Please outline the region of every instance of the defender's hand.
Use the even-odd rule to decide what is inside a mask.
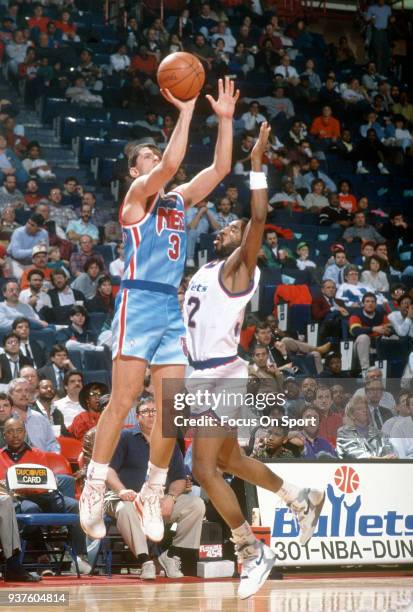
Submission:
[[[225,77],[224,81],[221,79],[218,80],[218,99],[214,100],[211,95],[206,95],[206,97],[210,103],[215,114],[220,118],[232,118],[235,110],[235,106],[240,94],[238,88],[235,92],[235,86],[234,81],[231,81],[229,77]]]

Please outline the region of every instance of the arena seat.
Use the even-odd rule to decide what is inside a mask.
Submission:
[[[63,436],[59,436],[57,439],[60,445],[61,449],[61,453],[72,465],[73,463],[77,464],[78,456],[82,449],[82,445],[80,441],[74,438],[67,437]]]

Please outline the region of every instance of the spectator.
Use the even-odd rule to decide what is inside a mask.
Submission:
[[[335,142],[340,137],[341,133],[340,122],[332,116],[332,108],[326,104],[322,109],[322,114],[314,119],[310,131],[311,135],[320,140],[330,142],[328,143]]]
[[[24,266],[31,263],[32,253],[33,247],[37,245],[43,244],[47,246],[49,241],[48,234],[44,227],[44,218],[37,213],[33,213],[24,226],[16,229],[13,233],[7,251],[12,260],[13,270],[14,275],[20,278],[23,272]]]
[[[20,280],[20,285],[22,289],[27,289],[29,286],[29,277],[30,273],[34,270],[41,272],[45,281],[45,290],[50,286],[49,279],[50,279],[52,270],[47,267],[48,261],[48,248],[45,244],[40,244],[33,247],[32,252],[32,266],[25,269]]]
[[[413,227],[407,223],[403,214],[403,213],[398,209],[390,211],[388,220],[380,229],[381,236],[386,239],[388,245],[391,250],[395,250],[401,240],[403,245],[413,244]]]
[[[337,287],[334,281],[327,278],[321,282],[321,296],[313,298],[311,309],[312,319],[319,323],[319,337],[321,342],[325,342],[329,339],[333,338],[337,339],[342,337],[342,317],[346,318],[349,314],[345,308],[336,303],[335,298]]]
[[[19,226],[15,219],[15,208],[11,205],[6,207],[1,211],[0,218],[0,241],[7,246],[13,233]],[[1,258],[2,260],[6,254],[5,248]]]
[[[141,579],[154,579],[156,575],[155,563],[149,558],[147,540],[142,530],[141,524],[133,506],[133,502],[145,479],[148,465],[150,436],[156,411],[153,397],[149,396],[139,401],[137,408],[138,427],[123,432],[109,467],[107,483],[110,490],[105,497],[105,512],[116,519],[116,524],[125,542],[142,567]],[[161,501],[161,511],[165,522],[169,524],[175,522],[177,526],[170,546],[157,559],[169,578],[182,578],[181,563],[185,549],[199,550],[202,523],[205,512],[205,506],[201,497],[185,494],[185,481],[186,475],[182,455],[177,444],[169,464],[165,495]]]
[[[65,373],[69,370],[76,370],[69,358],[67,350],[63,345],[55,344],[50,353],[49,362],[37,371],[40,378],[46,378],[52,381],[53,385],[61,395],[64,390],[63,385]]]
[[[20,290],[16,281],[9,281],[4,284],[3,289],[4,301],[0,303],[0,328],[9,328],[15,319],[22,316],[28,319],[33,329],[40,329],[49,325],[46,322],[40,319],[37,313],[33,309],[32,307],[19,301]]]
[[[246,173],[251,171],[251,152],[254,145],[254,139],[249,133],[245,133],[242,138],[241,143],[234,147],[233,155],[234,163],[233,170],[234,174],[239,175],[246,175]]]
[[[311,184],[311,192],[306,195],[303,202],[304,208],[313,213],[320,213],[322,209],[329,206],[329,202],[326,196],[324,195],[325,191],[325,183],[320,179],[314,179]]]
[[[366,399],[362,397],[355,397],[346,405],[346,424],[338,430],[336,449],[339,458],[346,460],[355,459],[386,458],[392,458],[396,457],[395,451],[388,437],[375,427],[371,420]]]
[[[0,191],[0,195],[1,201],[3,201],[7,204],[12,204],[16,207],[20,208],[23,205],[24,199],[23,193],[17,188],[17,182],[15,174],[9,174],[4,177],[2,188],[1,186]]]
[[[100,402],[100,398],[108,392],[107,386],[101,383],[92,382],[83,386],[79,394],[79,402],[84,410],[76,416],[74,418],[71,424],[68,428],[70,434],[77,439],[83,442],[83,437],[91,428],[96,426],[101,414],[102,410]]]
[[[93,207],[87,204],[82,204],[80,211],[80,218],[77,220],[73,220],[68,223],[66,230],[68,238],[77,245],[83,236],[87,235],[93,240],[93,244],[97,244],[99,237],[99,229],[91,221]]]
[[[30,365],[35,367],[37,369],[42,367],[46,361],[46,349],[43,343],[30,338],[30,321],[24,317],[17,317],[12,324],[12,331],[14,331],[19,338],[20,344],[20,352],[30,361]]]
[[[310,268],[316,268],[316,263],[310,260],[309,257],[310,253],[308,244],[304,242],[299,242],[296,249],[297,257],[296,262],[298,269],[303,270]]]
[[[35,312],[41,315],[44,308],[51,308],[51,302],[44,286],[44,275],[43,271],[35,269],[31,269],[28,275],[29,287],[20,293],[20,301],[31,306]]]
[[[381,369],[375,366],[373,366],[367,369],[365,379],[365,383],[372,381],[379,381],[382,385],[384,390],[383,377],[383,373]],[[380,405],[385,407],[393,413],[395,409],[396,404],[393,395],[387,391],[383,390],[382,396],[380,398]],[[365,391],[365,387],[362,387],[355,392],[354,396],[360,396],[366,397]]]
[[[377,301],[376,296],[372,293],[366,292],[363,296],[362,301],[363,307],[359,313],[351,314],[349,322],[350,335],[355,339],[354,349],[359,361],[363,376],[364,377],[370,365],[370,350],[372,342],[382,337],[386,337],[392,335],[392,329],[387,317],[382,310],[377,310]]]
[[[385,300],[380,294],[376,295],[368,287],[359,281],[359,271],[356,265],[347,265],[344,271],[344,283],[340,284],[336,295],[336,299],[339,305],[343,306],[351,313],[352,309],[356,309],[361,307],[363,296],[367,293],[372,293],[375,297],[376,301],[379,300],[382,304]]]
[[[219,201],[217,205],[217,212],[215,218],[219,225],[221,229],[225,227],[234,221],[238,220],[238,216],[232,212],[232,208],[231,203],[228,197],[224,196]]]
[[[84,408],[79,404],[79,395],[84,383],[82,373],[74,369],[65,372],[63,380],[63,385],[66,395],[54,402],[54,404],[58,410],[63,414],[64,424],[66,428],[70,427],[75,417],[83,412]]]
[[[26,365],[21,368],[20,377],[25,379],[29,384],[29,403],[31,407],[33,404],[36,400],[38,396],[39,378],[37,372],[37,370],[30,365]]]
[[[365,382],[365,395],[372,422],[380,431],[386,421],[393,417],[393,412],[381,404],[384,392],[384,386],[382,380],[378,380],[370,379]]]
[[[304,202],[302,197],[295,188],[293,180],[289,177],[284,177],[282,183],[282,191],[275,193],[269,201],[270,205],[275,205],[275,208],[286,209],[293,212],[295,211],[299,212],[304,209]]]
[[[212,47],[207,43],[204,35],[200,33],[195,34],[193,42],[190,43],[187,50],[198,58],[203,65],[207,74],[212,68],[212,64],[214,57],[214,53]]]
[[[371,25],[370,56],[376,63],[378,72],[381,74],[386,75],[388,71],[391,53],[388,31],[389,20],[392,12],[391,7],[386,4],[385,0],[377,0],[377,2],[369,6],[366,13],[366,21]]]
[[[125,265],[124,254],[124,246],[122,242],[116,246],[116,252],[118,256],[115,260],[110,263],[109,267],[109,271],[111,276],[117,276],[122,277],[123,275]]]
[[[221,227],[216,218],[215,208],[212,203],[208,202],[207,199],[203,199],[197,204],[191,208],[187,209],[185,214],[186,220],[186,224],[188,228],[187,237],[187,267],[195,267],[195,251],[196,245],[199,241],[201,234],[206,234],[210,231],[215,231],[221,229]]]
[[[76,215],[71,206],[66,205],[62,205],[63,198],[62,191],[58,186],[52,186],[49,191],[48,201],[49,207],[49,218],[58,226],[65,229],[70,221],[76,219]]]
[[[399,410],[399,415],[391,428],[390,435],[392,445],[395,451],[400,458],[413,458],[413,394],[407,394],[405,401],[406,408]],[[388,433],[385,430],[386,426],[392,419],[390,419],[383,425],[383,433]]]
[[[114,299],[112,293],[112,282],[110,276],[104,275],[99,277],[97,285],[97,289],[95,297],[86,302],[86,307],[89,313],[96,312],[107,314],[110,319],[113,317],[114,309]]]
[[[318,221],[321,226],[330,226],[340,228],[347,228],[351,223],[352,218],[350,213],[340,206],[340,201],[338,193],[328,193],[328,205],[320,210],[318,216]]]
[[[303,441],[298,437],[291,438],[289,435],[289,429],[288,425],[279,425],[269,427],[260,433],[260,439],[254,444],[254,448],[251,456],[263,461],[271,459],[297,458],[303,453]]]
[[[366,223],[366,213],[362,212],[357,212],[354,216],[354,224],[352,227],[348,227],[344,232],[343,237],[347,242],[353,242],[353,240],[367,240],[371,242],[379,242],[383,240],[383,237],[373,226]]]
[[[4,132],[0,132],[0,180],[2,183],[7,175],[14,175],[18,183],[23,183],[28,180],[29,177],[21,162],[12,149],[8,148],[7,141]]]
[[[294,87],[298,85],[299,79],[297,71],[294,66],[291,65],[290,57],[285,53],[281,58],[280,64],[274,68],[274,76],[281,75],[283,79],[287,85]]]
[[[364,270],[361,275],[361,282],[368,287],[371,292],[389,292],[389,282],[386,274],[382,268],[382,260],[374,254],[364,263]]]
[[[325,359],[325,366],[323,371],[319,377],[322,378],[328,378],[332,379],[341,378],[348,378],[350,375],[350,373],[342,370],[342,362],[341,355],[336,353],[329,353]],[[335,385],[331,388],[333,400],[335,404],[335,396],[333,390],[335,386],[341,387],[339,385]],[[338,409],[334,409],[335,412],[341,412],[341,408],[336,408]]]
[[[259,258],[261,265],[267,268],[279,268],[283,266],[288,267],[295,267],[295,262],[288,250],[282,249],[278,246],[278,237],[276,232],[270,228],[264,231],[264,240]]]
[[[250,109],[241,116],[241,121],[243,122],[244,128],[246,132],[253,133],[257,133],[257,131],[262,122],[266,120],[265,116],[260,113],[260,105],[256,100],[252,100],[247,108]]]
[[[249,365],[248,369],[249,381],[249,388],[255,393],[278,393],[283,391],[283,379],[282,372],[278,369],[276,365],[269,362],[269,352],[268,347],[264,345],[256,344],[252,352],[253,363]]]
[[[84,266],[84,272],[77,276],[72,283],[72,289],[81,291],[87,300],[90,300],[94,298],[96,293],[98,281],[98,277],[103,273],[104,269],[100,259],[92,255],[86,262]]]
[[[96,334],[87,327],[88,321],[88,313],[84,306],[78,305],[73,305],[70,315],[70,323],[68,327],[65,327],[59,330],[56,335],[56,339],[59,344],[65,344],[71,340],[70,349],[80,350],[90,348],[90,345],[96,345]]]
[[[63,415],[53,402],[54,398],[56,394],[56,390],[53,385],[52,381],[43,378],[38,385],[39,392],[37,400],[32,404],[33,410],[36,410],[46,418],[52,426],[56,435],[68,435],[64,422],[64,418]]]
[[[309,166],[309,171],[301,177],[302,181],[302,187],[309,191],[312,187],[313,183],[315,179],[322,180],[327,190],[334,192],[338,191],[337,190],[336,186],[332,179],[323,172],[319,170],[320,164],[317,158],[314,157],[310,159]]]
[[[348,264],[345,253],[344,249],[337,249],[334,253],[334,259],[333,263],[327,266],[323,275],[323,280],[332,280],[338,286],[344,283],[344,272]]]
[[[336,457],[336,452],[333,446],[324,438],[319,435],[320,429],[320,410],[314,407],[309,407],[302,410],[301,417],[305,423],[301,432],[304,440],[304,445],[303,456],[307,459],[314,459]]]
[[[127,49],[126,45],[122,44],[117,47],[116,52],[111,54],[110,59],[110,65],[113,72],[123,74],[129,69],[131,62],[129,57],[127,53]]]
[[[19,337],[13,331],[4,336],[2,343],[4,351],[0,356],[0,384],[8,384],[11,380],[19,377],[21,368],[26,365],[30,365],[30,360],[20,353],[20,348]]]
[[[402,294],[397,301],[400,310],[395,310],[388,314],[388,319],[398,337],[406,339],[413,339],[413,301],[409,294]]]
[[[83,293],[76,289],[72,289],[69,284],[69,279],[63,270],[57,269],[51,273],[51,282],[53,287],[48,294],[52,304],[52,311],[49,316],[50,321],[59,325],[64,325],[68,324],[70,310],[75,303],[84,305],[86,299]]]
[[[276,118],[281,121],[292,118],[295,113],[292,101],[287,97],[285,97],[285,92],[284,87],[276,85],[273,89],[272,96],[267,96],[259,97],[255,99],[260,105],[265,107],[271,120]],[[246,98],[242,99],[247,103],[251,102],[253,98]]]
[[[92,93],[88,87],[87,87],[85,79],[81,76],[76,76],[72,85],[65,90],[65,95],[69,100],[71,102],[83,106],[95,108],[101,108],[103,105],[103,99],[101,95]]]
[[[319,435],[330,443],[335,448],[336,442],[337,430],[342,426],[343,422],[342,415],[333,411],[333,398],[331,390],[327,385],[319,385],[317,388],[314,404],[319,409]]]
[[[354,195],[350,192],[351,188],[349,181],[344,180],[339,182],[339,191],[338,195],[340,207],[345,210],[349,213],[355,213],[357,209],[357,201]]]
[[[52,428],[48,420],[38,412],[29,407],[30,396],[29,383],[23,378],[15,378],[9,384],[9,395],[12,405],[12,415],[22,420],[25,426],[30,444],[43,451],[48,452],[60,453],[60,446],[55,436]]]
[[[7,419],[4,430],[6,445],[0,452],[0,478],[5,481],[7,469],[15,464],[38,464],[49,467],[47,457],[41,448],[34,448],[25,442],[27,421],[19,417]],[[58,492],[46,493],[42,495],[33,496],[29,490],[25,496],[21,489],[14,500],[15,511],[19,513],[37,514],[43,512],[61,513],[60,512],[78,513],[78,503],[76,499],[62,495]],[[79,524],[73,526],[73,541],[75,550],[79,555],[77,559],[80,571],[84,573],[89,573],[91,568],[84,559],[86,552],[85,536]],[[42,415],[36,413],[39,418],[47,421]]]
[[[77,277],[84,272],[84,267],[88,259],[92,257],[98,260],[103,270],[104,268],[104,262],[102,256],[98,253],[93,250],[93,241],[91,237],[87,235],[82,235],[79,240],[79,251],[72,253],[70,260],[70,271],[73,277]]]
[[[383,163],[387,154],[387,151],[385,145],[381,143],[376,133],[375,129],[369,128],[365,137],[358,143],[353,156],[357,161],[357,174],[369,174],[370,170],[366,167],[366,163],[369,168],[373,166],[379,169],[380,174],[385,175],[390,175],[389,171]]]
[[[27,144],[27,157],[23,160],[22,164],[29,176],[33,176],[46,181],[57,179],[51,168],[46,160],[41,158],[41,151],[39,143],[34,141]]]

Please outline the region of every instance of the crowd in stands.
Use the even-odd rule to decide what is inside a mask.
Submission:
[[[161,97],[155,76],[159,63],[167,54],[184,49],[197,56],[206,70],[205,93],[214,93],[218,78],[232,74],[241,92],[235,119],[232,172],[214,193],[187,212],[187,268],[180,291],[180,298],[199,264],[212,259],[214,235],[234,220],[249,216],[250,154],[261,123],[269,120],[273,131],[263,161],[269,187],[268,219],[259,261],[261,276],[258,307],[248,314],[241,334],[240,355],[249,360],[249,388],[252,393],[286,393],[285,405],[265,412],[274,419],[274,426],[253,430],[246,450],[258,458],[351,459],[413,457],[413,260],[413,123],[412,82],[407,59],[412,46],[412,15],[406,11],[394,11],[382,0],[373,1],[359,16],[362,27],[351,39],[316,32],[303,13],[285,18],[276,13],[280,3],[266,0],[250,3],[227,1],[182,3],[182,11],[165,9],[164,19],[149,11],[139,15],[134,1],[122,25],[105,23],[97,3],[78,0],[39,2],[11,0],[0,4],[0,60],[11,98],[0,99],[0,386],[0,436],[6,449],[0,452],[0,479],[5,479],[6,457],[19,459],[29,452],[62,454],[67,438],[77,439],[87,458],[110,382],[111,321],[124,263],[121,229],[117,220],[118,206],[130,183],[127,159],[130,144],[150,142],[164,149],[175,126],[176,112]],[[45,126],[57,117],[62,146],[78,137],[80,169],[86,170],[83,138],[95,141],[94,157],[110,172],[86,180],[61,168],[42,151],[42,142],[29,139],[30,129],[19,118],[19,108],[37,110]],[[217,123],[202,95],[198,102],[187,158],[169,187],[177,188],[211,161]],[[135,486],[122,462],[122,445],[111,466],[111,487],[119,492],[120,473],[125,478],[121,496],[108,493],[107,510],[124,533],[134,531],[134,542],[128,541],[149,580],[155,571],[130,512],[116,513]],[[179,546],[196,547],[205,507],[191,499],[170,551],[163,561],[168,576],[180,576]],[[145,419],[155,411],[137,399],[124,425],[149,429]],[[79,488],[84,470],[58,482],[69,508],[76,510],[75,479]],[[177,450],[173,478],[181,484],[169,494],[183,497],[185,470]],[[102,196],[112,179],[118,198],[107,203]],[[280,424],[283,417],[305,420],[303,427]],[[10,555],[10,577],[21,571],[14,556]],[[142,439],[125,437],[120,444],[143,444]],[[85,545],[79,545],[79,560],[85,563]]]

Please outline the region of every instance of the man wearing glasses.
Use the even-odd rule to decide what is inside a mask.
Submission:
[[[146,479],[149,456],[149,441],[156,414],[154,398],[148,395],[139,400],[136,410],[138,425],[132,429],[124,430],[110,464],[106,483],[110,491],[106,492],[104,507],[106,513],[115,518],[117,527],[127,545],[142,566],[141,579],[150,580],[156,579],[156,571],[154,562],[149,556],[147,540],[139,518],[132,504]],[[185,493],[185,482],[186,474],[182,454],[179,448],[176,444],[168,470],[165,494],[160,503],[162,515],[165,523],[178,524],[170,547],[159,556],[158,561],[169,578],[179,578],[183,576],[181,568],[182,549],[198,550],[200,542],[202,523],[205,512],[204,502],[199,498]]]

